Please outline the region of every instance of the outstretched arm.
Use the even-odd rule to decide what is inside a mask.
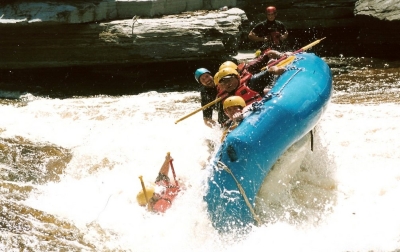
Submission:
[[[273,59],[278,59],[284,56],[289,56],[294,54],[292,52],[288,52],[282,53],[278,51],[274,50],[270,50],[267,52],[268,58]]]
[[[283,67],[282,67],[273,66],[269,68],[268,71],[270,73],[276,75],[280,75],[284,73],[286,69]]]

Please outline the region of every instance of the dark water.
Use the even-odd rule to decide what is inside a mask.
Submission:
[[[213,61],[207,62],[181,62],[166,64],[158,64],[138,66],[134,65],[127,65],[88,67],[79,67],[18,70],[0,70],[0,91],[15,91],[21,93],[29,93],[41,96],[56,97],[63,98],[76,96],[107,95],[113,95],[136,94],[152,90],[167,91],[197,90],[198,84],[194,81],[193,72],[199,67],[205,67],[209,69],[217,69],[220,62]],[[400,60],[374,58],[370,57],[346,57],[343,53],[333,57],[323,57],[331,68],[334,80],[334,89],[341,94],[334,98],[335,102],[342,103],[397,102],[399,97],[396,91],[399,85]]]
[[[364,103],[369,104],[392,103],[400,103],[400,94],[399,90],[400,86],[400,61],[361,57],[357,58],[331,57],[326,59],[331,68],[334,78],[334,89],[336,94],[333,98],[333,102],[338,103],[347,103],[351,104]]]

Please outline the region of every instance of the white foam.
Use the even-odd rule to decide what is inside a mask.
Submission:
[[[24,107],[0,106],[2,137],[22,136],[32,141],[52,143],[72,150],[73,156],[61,182],[42,185],[25,203],[29,205],[73,222],[86,234],[86,239],[100,248],[117,249],[125,251],[157,251],[167,249],[179,251],[242,251],[262,242],[262,250],[269,251],[390,251],[400,247],[399,241],[400,205],[396,203],[400,192],[400,155],[398,151],[400,144],[400,105],[395,104],[365,105],[345,105],[331,104],[318,127],[316,148],[324,149],[326,155],[320,155],[310,162],[314,166],[327,160],[327,155],[335,165],[335,170],[320,172],[332,172],[337,186],[326,190],[337,195],[329,211],[318,216],[308,216],[310,220],[293,223],[281,220],[266,226],[256,228],[245,238],[241,240],[234,238],[223,239],[216,234],[207,217],[205,204],[202,200],[204,175],[203,166],[210,154],[206,138],[218,143],[221,131],[204,126],[200,112],[177,124],[174,121],[199,107],[198,92],[180,93],[176,92],[166,93],[149,92],[144,94],[119,97],[76,98],[63,100],[39,98],[32,98]],[[146,183],[153,182],[167,152],[171,152],[177,176],[186,189],[176,200],[170,210],[163,216],[149,213],[137,204],[135,198],[141,187],[138,176],[142,175]]]

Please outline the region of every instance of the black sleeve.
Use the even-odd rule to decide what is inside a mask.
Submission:
[[[229,119],[227,115],[225,114],[223,110],[223,106],[221,102],[220,102],[216,104],[218,113],[218,123],[222,125]]]
[[[206,90],[202,90],[200,93],[201,97],[201,105],[202,107],[215,100],[216,94],[215,96],[214,92],[207,92]],[[203,118],[212,118],[213,106],[210,107],[201,111],[203,111]]]
[[[263,37],[267,35],[265,32],[265,29],[263,23],[258,23],[252,30],[253,33],[259,37]]]
[[[208,108],[203,110],[203,119],[207,118],[211,119],[212,117],[212,111],[213,111],[212,107],[210,107]]]
[[[278,25],[278,31],[282,34],[286,33],[287,31],[287,30],[283,23],[279,21],[276,21]]]
[[[267,71],[263,71],[261,72],[256,74],[252,76],[252,77],[248,83],[247,86],[254,91],[258,92],[261,96],[264,96],[263,89],[268,86],[269,87],[271,86],[274,80],[274,78],[272,74],[271,74]]]

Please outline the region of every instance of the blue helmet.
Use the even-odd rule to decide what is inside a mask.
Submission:
[[[205,74],[203,73],[207,73],[211,74],[211,73],[208,69],[204,68],[200,68],[196,70],[194,76],[195,74],[195,78],[198,83],[200,83],[199,79],[201,75]]]

